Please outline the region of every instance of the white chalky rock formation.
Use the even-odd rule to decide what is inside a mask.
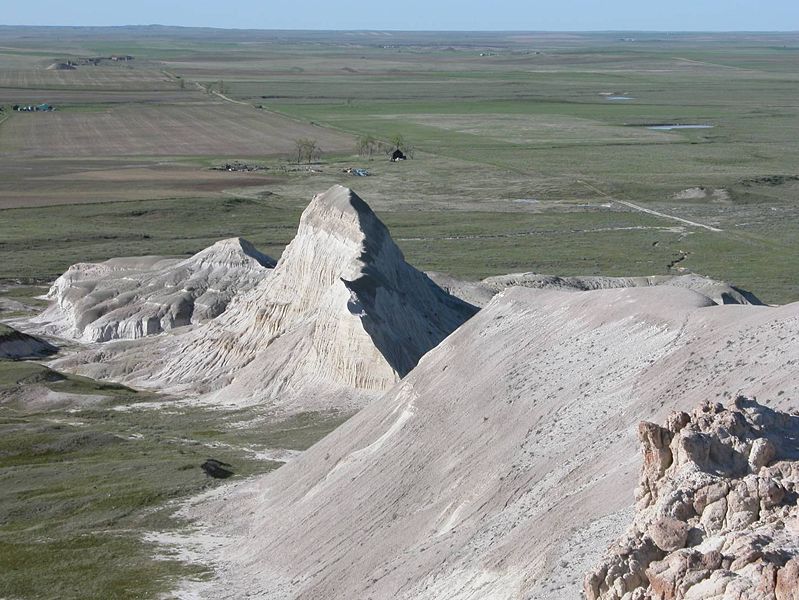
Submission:
[[[246,239],[232,238],[218,242],[187,259],[168,259],[157,257],[116,258],[100,263],[79,263],[72,266],[54,282],[47,296],[54,302],[39,316],[28,323],[34,331],[91,342],[101,342],[119,339],[134,339],[163,332],[178,327],[213,319],[223,312],[234,295],[253,288],[274,266],[274,260],[259,252]]]
[[[515,273],[491,277],[478,281],[463,281],[441,273],[430,273],[431,277],[449,292],[477,306],[484,306],[496,294],[503,290],[516,286],[537,289],[552,289],[577,292],[604,289],[661,286],[679,287],[693,290],[711,298],[716,304],[763,304],[753,293],[738,288],[729,284],[695,274],[628,277],[582,276],[558,276],[533,273]]]
[[[302,215],[297,235],[285,250],[277,266],[250,292],[237,296],[223,315],[201,326],[156,339],[114,344],[63,362],[62,366],[103,379],[121,380],[134,385],[202,394],[214,402],[240,404],[274,399],[281,407],[316,408],[355,406],[391,386],[415,366],[419,359],[477,311],[474,307],[444,292],[422,273],[407,264],[385,226],[362,199],[347,188],[336,186],[315,197]]]
[[[278,599],[359,598],[378,600],[573,600],[581,596],[584,574],[596,565],[612,541],[622,535],[631,518],[634,489],[640,464],[635,436],[638,421],[662,421],[674,410],[690,410],[706,398],[722,400],[740,394],[772,399],[772,408],[799,408],[799,303],[777,308],[742,305],[718,306],[697,292],[668,286],[576,292],[515,288],[499,293],[488,305],[423,358],[403,380],[295,460],[268,475],[225,488],[186,510],[217,536],[203,554],[218,567],[218,578],[201,597]]]
[[[730,408],[709,401],[690,413],[678,412],[669,416],[665,428],[645,421],[639,425],[639,436],[643,449],[643,465],[636,495],[638,500],[633,524],[593,572],[585,577],[585,592],[588,600],[796,600],[799,596],[799,508],[796,501],[799,490],[799,416],[775,411],[740,396]]]

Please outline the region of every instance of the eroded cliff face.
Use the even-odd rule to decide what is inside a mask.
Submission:
[[[120,339],[135,339],[164,332],[177,327],[203,322],[221,315],[235,295],[252,289],[274,266],[274,260],[256,250],[249,241],[239,238],[231,238],[219,242],[186,259],[168,259],[157,257],[116,258],[100,263],[79,263],[72,266],[53,283],[47,297],[54,301],[42,314],[31,321],[31,330],[89,342],[102,342]]]
[[[799,416],[775,411],[741,396],[728,408],[709,401],[690,413],[675,412],[663,427],[643,421],[638,428],[643,451],[643,465],[636,495],[636,516],[628,532],[613,546],[597,568],[585,577],[585,592],[588,600],[799,600],[799,510],[796,497],[799,490]]]
[[[336,186],[315,196],[301,218],[297,234],[285,250],[278,264],[249,291],[238,294],[222,315],[203,324],[154,339],[108,345],[62,362],[61,367],[88,375],[167,391],[202,395],[209,401],[235,405],[274,400],[283,407],[320,409],[360,406],[372,396],[389,388],[416,365],[420,358],[476,312],[476,308],[447,293],[407,263],[384,225],[364,201],[347,188]]]
[[[302,330],[303,335],[296,343],[310,345],[316,360],[316,371],[356,387],[384,389],[415,366],[419,358],[475,313],[477,309],[445,292],[425,275],[408,264],[384,225],[364,201],[348,188],[334,186],[324,193],[316,195],[301,217],[297,234],[284,252],[272,275],[249,294],[243,295],[222,321],[223,328],[236,334],[238,347],[258,352],[283,336]]]

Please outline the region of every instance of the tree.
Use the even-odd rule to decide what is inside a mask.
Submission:
[[[313,159],[318,159],[321,154],[321,150],[318,146],[316,140],[308,138],[299,138],[295,140],[295,145],[297,152],[297,164],[305,160],[309,165]]]
[[[315,140],[311,140],[312,144],[310,151],[310,156],[308,162],[310,165],[311,159],[318,162],[321,158],[322,150],[317,144]]]
[[[303,138],[299,138],[295,140],[295,145],[297,153],[297,164],[300,164],[302,160],[305,155],[305,151],[307,143],[307,140]]]
[[[393,146],[392,152],[395,150],[401,150],[404,154],[408,146],[407,142],[402,134],[397,133],[392,136],[389,141],[391,146]]]
[[[367,134],[359,137],[356,144],[356,151],[361,156],[367,156],[371,158],[374,152],[378,147],[378,141],[372,136]]]
[[[382,148],[386,155],[391,156],[397,149],[410,158],[413,158],[414,148],[402,134],[396,133],[390,139],[388,145]]]
[[[386,156],[391,157],[394,150],[394,147],[390,144],[386,143],[380,140],[377,144],[377,150],[385,154]]]

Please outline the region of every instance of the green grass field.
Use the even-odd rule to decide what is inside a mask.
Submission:
[[[100,204],[76,212],[92,224],[92,233],[82,232],[71,212],[60,208],[0,212],[14,234],[0,241],[4,278],[51,279],[72,260],[108,258],[112,253],[191,253],[221,236],[244,234],[274,255],[290,238],[290,224],[311,195],[336,182],[353,185],[397,231],[408,257],[422,266],[472,278],[514,270],[563,273],[648,274],[661,272],[674,253],[689,252],[684,268],[746,287],[772,303],[799,299],[794,273],[799,258],[796,167],[799,162],[799,75],[793,67],[799,44],[797,35],[636,34],[634,43],[613,34],[392,34],[376,40],[367,35],[241,33],[128,30],[95,32],[76,41],[11,37],[4,45],[16,87],[29,80],[39,95],[49,78],[91,81],[79,97],[70,97],[63,110],[80,112],[80,118],[61,120],[58,128],[20,128],[21,121],[0,126],[0,145],[12,166],[0,173],[0,189],[8,206],[76,201],[84,197]],[[290,154],[283,139],[283,156],[266,157],[277,178],[260,186],[214,183],[213,192],[192,183],[206,167],[187,151],[213,152],[216,130],[227,129],[217,145],[220,159],[239,158],[223,152],[237,148],[226,124],[246,108],[229,101],[195,121],[204,133],[197,143],[179,131],[164,142],[164,151],[181,154],[151,160],[181,163],[181,175],[147,194],[143,182],[85,177],[63,152],[92,155],[92,136],[70,136],[69,128],[102,130],[107,108],[97,110],[96,97],[115,81],[129,93],[150,94],[145,110],[134,97],[114,114],[163,113],[166,123],[179,105],[146,87],[163,74],[174,83],[183,80],[183,102],[208,102],[196,84],[222,91],[233,101],[265,108],[270,119],[277,119],[386,140],[399,133],[414,147],[414,161],[390,166],[379,156],[368,160],[328,146],[319,174],[281,174]],[[68,52],[70,57],[130,53],[137,58],[124,67],[44,76],[38,70]],[[639,213],[613,200],[620,200],[724,230],[719,234],[688,225],[669,233],[676,221]],[[271,202],[230,210],[230,197],[257,197],[261,191],[276,194]],[[507,223],[506,212],[534,236],[492,238]],[[368,166],[375,176],[360,182],[340,175],[341,167]],[[646,124],[712,124],[710,129],[653,131]],[[443,222],[438,239],[417,242],[429,220]],[[146,215],[167,219],[180,215],[181,231],[171,232]],[[38,157],[19,163],[13,148],[34,148]],[[116,160],[120,174],[130,158],[121,154],[103,167],[110,172]],[[114,200],[141,201],[141,207],[115,208]],[[695,187],[709,190],[705,199],[687,193]],[[38,226],[40,221],[64,223],[56,228]],[[62,169],[78,175],[48,177]],[[607,220],[628,223],[607,230]],[[36,178],[24,168],[40,164]],[[274,233],[271,221],[288,228]],[[610,93],[633,100],[608,100]],[[261,133],[268,148],[269,128]],[[776,185],[772,176],[789,177]],[[631,257],[630,245],[642,251]],[[49,254],[48,242],[60,250]]]
[[[249,410],[232,411],[204,410],[172,404],[165,399],[112,384],[59,374],[35,363],[0,361],[0,595],[4,598],[74,598],[103,600],[154,597],[171,589],[180,577],[204,577],[204,569],[167,558],[156,558],[158,548],[144,539],[148,532],[178,531],[186,525],[172,517],[176,501],[215,486],[220,481],[207,477],[199,466],[209,457],[231,464],[235,479],[272,470],[281,463],[256,458],[254,452],[270,448],[302,450],[342,422],[348,415],[305,413],[286,421],[247,426],[255,415]],[[41,395],[43,387],[61,396],[45,405],[28,399]]]

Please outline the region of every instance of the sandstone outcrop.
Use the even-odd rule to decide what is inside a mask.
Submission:
[[[799,508],[796,501],[799,490],[799,416],[772,410],[740,395],[728,409],[715,402],[707,402],[689,414],[681,411],[670,415],[664,427],[642,421],[638,432],[643,449],[643,459],[634,522],[625,536],[614,545],[598,567],[585,578],[585,592],[588,600],[793,600],[799,597]]]
[[[54,282],[46,296],[54,302],[40,315],[30,321],[34,331],[90,342],[102,342],[119,339],[134,339],[157,334],[171,329],[212,319],[224,312],[233,296],[253,288],[275,264],[271,258],[257,251],[250,242],[240,238],[232,238],[218,242],[187,259],[168,259],[157,257],[116,258],[100,263],[79,263],[72,266]]]

